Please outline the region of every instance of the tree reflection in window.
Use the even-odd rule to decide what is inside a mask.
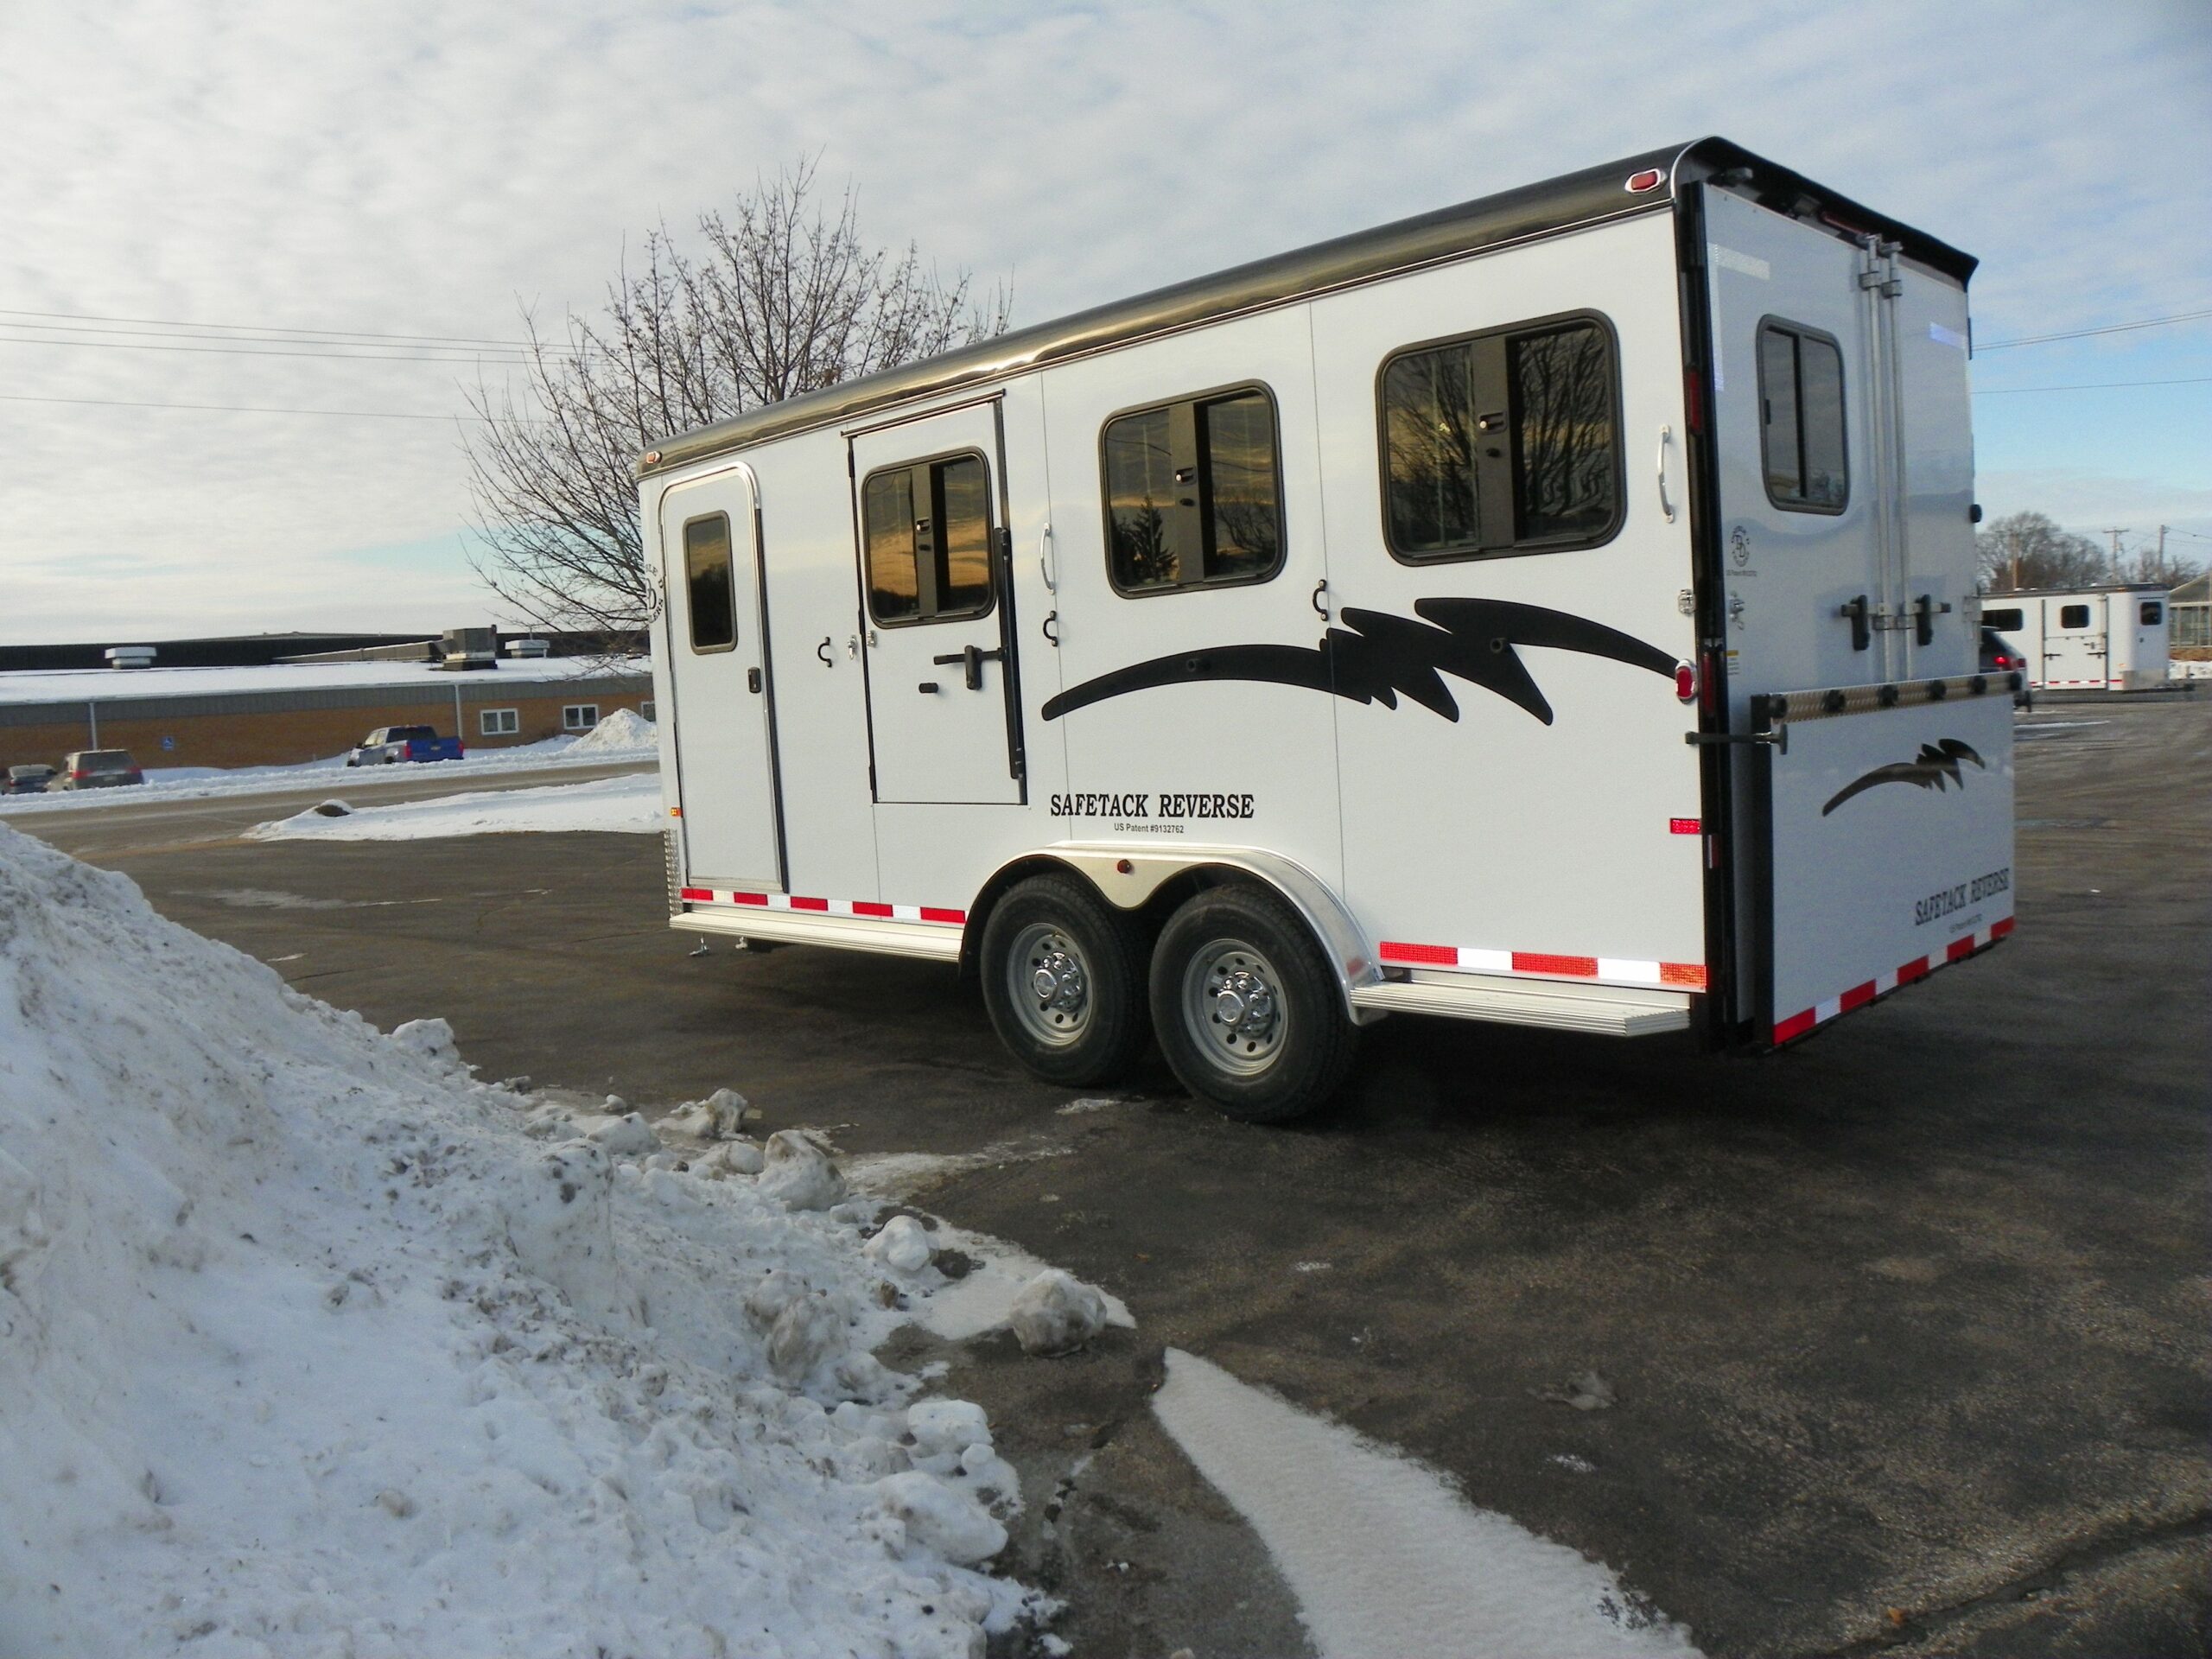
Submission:
[[[1281,557],[1281,512],[1274,409],[1264,392],[1250,390],[1207,400],[1191,400],[1118,417],[1107,424],[1103,437],[1103,461],[1108,514],[1109,569],[1116,587],[1126,594],[1263,580],[1278,569]]]
[[[1594,321],[1577,320],[1548,327],[1503,330],[1401,353],[1385,363],[1381,388],[1385,522],[1389,548],[1402,558],[1414,559],[1600,543],[1612,534],[1621,515],[1622,468],[1614,347],[1609,331]]]

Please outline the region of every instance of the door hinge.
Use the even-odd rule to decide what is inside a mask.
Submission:
[[[1771,747],[1783,754],[1788,752],[1788,727],[1784,725],[1769,732],[1743,734],[1692,732],[1685,733],[1685,744],[1694,747],[1740,745],[1756,747]]]

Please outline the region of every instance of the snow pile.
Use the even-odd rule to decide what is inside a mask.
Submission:
[[[745,1179],[686,1173],[679,1149],[643,1150],[626,1109],[576,1114],[470,1078],[442,1020],[416,1021],[391,1036],[289,989],[266,967],[156,916],[133,885],[0,827],[0,1653],[131,1656],[187,1644],[200,1659],[274,1655],[981,1654],[984,1637],[1039,1611],[1033,1596],[982,1573],[1020,1496],[977,1407],[924,1400],[871,1349],[945,1282],[932,1267],[889,1278],[862,1249],[873,1199],[793,1211]],[[813,1143],[776,1159],[823,1185]]]
[[[653,723],[631,709],[617,709],[600,721],[590,732],[577,739],[569,747],[568,753],[573,756],[605,754],[618,757],[658,753],[658,736]]]
[[[398,841],[479,834],[581,831],[657,833],[664,823],[661,785],[657,773],[645,772],[573,784],[467,792],[381,806],[360,806],[344,802],[327,802],[288,818],[265,823],[248,832],[248,840]],[[334,804],[347,809],[334,815],[325,810]]]

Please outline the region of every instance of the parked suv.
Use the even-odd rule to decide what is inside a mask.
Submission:
[[[51,786],[59,790],[67,790],[142,785],[144,780],[140,769],[127,749],[78,751],[65,756],[60,775]]]
[[[14,766],[8,768],[3,780],[0,780],[0,794],[26,794],[44,792],[56,776],[55,768],[42,762]]]
[[[1984,673],[2018,672],[2020,676],[2020,688],[2014,695],[2016,708],[2032,709],[2032,696],[2028,682],[2028,664],[2024,657],[2008,645],[1996,629],[1985,626],[1980,632],[1980,671]]]

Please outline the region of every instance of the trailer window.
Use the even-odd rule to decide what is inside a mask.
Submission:
[[[2016,632],[2024,628],[2024,613],[2018,608],[1985,609],[1980,619],[1983,626],[2001,631]]]
[[[2158,601],[2143,601],[2139,608],[2139,625],[2145,626],[2154,626],[2161,625],[2164,619],[2164,605]]]
[[[1610,539],[1618,527],[1623,493],[1615,347],[1610,330],[1597,318],[1578,317],[1541,326],[1522,326],[1400,353],[1385,361],[1379,380],[1386,539],[1394,555],[1407,561],[1584,548]]]
[[[1102,461],[1108,518],[1109,574],[1116,589],[1128,595],[1267,580],[1281,563],[1282,525],[1275,416],[1271,398],[1262,389],[1249,388],[1116,416],[1102,433]]]
[[[2086,604],[2069,604],[2060,608],[2059,626],[2062,630],[2086,630],[2090,625],[2090,607]]]
[[[727,651],[735,644],[734,604],[729,520],[720,513],[689,521],[683,527],[690,639],[694,652]]]
[[[1761,324],[1758,338],[1763,455],[1767,491],[1775,505],[1789,511],[1840,512],[1847,502],[1848,487],[1843,378],[1840,348],[1832,337],[1770,321]]]
[[[879,622],[891,625],[980,616],[991,607],[989,474],[982,457],[970,454],[881,470],[869,475],[862,488],[863,531],[871,615]]]

